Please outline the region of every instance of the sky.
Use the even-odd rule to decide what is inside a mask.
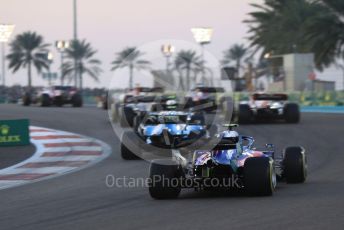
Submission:
[[[106,86],[113,76],[110,63],[115,57],[115,53],[128,46],[142,46],[163,39],[175,39],[195,43],[190,28],[200,26],[213,27],[214,35],[211,44],[206,46],[207,50],[220,60],[223,50],[228,48],[235,43],[248,43],[245,39],[247,28],[242,22],[250,10],[249,3],[261,3],[262,0],[166,0],[147,0],[143,1],[137,0],[78,0],[78,38],[88,40],[98,52],[95,56],[103,62],[102,66],[103,72],[100,77],[101,82],[97,83],[85,76],[85,86],[98,87]],[[35,31],[45,37],[45,42],[53,44],[56,40],[63,39],[67,40],[73,38],[73,0],[0,0],[0,23],[14,23],[16,27],[12,37],[25,31]],[[27,84],[26,71],[20,71],[14,74],[7,71],[7,84]],[[54,53],[54,63],[51,67],[52,71],[58,71],[60,58],[53,45],[50,50]],[[44,84],[40,77],[34,72],[34,85],[40,85]]]
[[[85,76],[85,85],[91,87],[106,87],[114,76],[110,69],[110,63],[115,57],[115,53],[130,45],[139,47],[158,42],[162,40],[167,41],[179,40],[195,44],[191,31],[191,27],[213,27],[214,33],[211,44],[205,46],[206,50],[216,58],[221,60],[223,51],[236,43],[248,44],[246,38],[248,28],[243,22],[252,8],[248,3],[262,3],[262,0],[154,0],[78,0],[78,38],[88,40],[98,52],[95,57],[101,60],[103,72],[98,83]],[[0,0],[0,23],[14,23],[16,27],[12,37],[25,31],[35,31],[43,36],[46,42],[52,44],[57,40],[63,39],[68,40],[73,37],[73,0]],[[27,75],[25,70],[15,73],[7,72],[7,83],[11,85],[16,84],[27,85]],[[59,72],[60,58],[53,44],[51,50],[54,55],[54,61],[51,68],[53,72]],[[41,77],[34,72],[34,85],[41,85],[46,84]],[[338,71],[335,71],[332,75],[338,75]]]

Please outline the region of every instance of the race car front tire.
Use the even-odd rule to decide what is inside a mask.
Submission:
[[[180,193],[181,189],[180,182],[180,172],[179,167],[177,163],[171,160],[165,159],[161,159],[159,160],[153,160],[151,163],[149,173],[149,178],[150,178],[148,186],[149,186],[149,193],[152,198],[157,199],[173,199],[178,197]]]
[[[287,123],[299,123],[300,119],[300,113],[299,106],[297,104],[293,103],[289,103],[285,105],[284,110],[284,117]]]
[[[51,102],[50,100],[50,96],[46,94],[42,94],[44,95],[41,95],[40,102],[40,106],[42,107],[46,107],[50,106]]]
[[[249,106],[250,105],[245,104],[241,104],[240,106],[239,104],[238,119],[238,123],[241,124],[246,124],[251,122],[252,118],[252,112]]]
[[[259,196],[272,196],[275,189],[276,183],[276,177],[273,165],[269,157],[253,157],[246,159],[244,166],[244,184],[246,192],[250,195]]]
[[[127,160],[136,160],[141,158],[139,156],[141,152],[139,148],[139,141],[140,141],[136,133],[135,133],[131,131],[125,131],[122,136],[121,139],[121,155],[122,159]]]
[[[299,146],[295,146],[293,147],[287,147],[284,151],[284,156],[283,163],[284,169],[283,174],[285,177],[287,183],[302,183],[306,180],[307,174],[307,165],[305,152],[304,148],[303,148]]]

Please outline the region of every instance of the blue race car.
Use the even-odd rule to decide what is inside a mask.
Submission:
[[[201,139],[209,139],[210,136],[209,131],[214,129],[217,127],[212,127],[211,129],[207,129],[203,113],[199,113],[178,111],[162,111],[158,112],[152,112],[144,113],[144,115],[137,115],[134,120],[134,131],[125,131],[122,136],[121,141],[121,154],[122,158],[128,160],[133,159],[137,159],[143,150],[151,151],[155,148],[155,152],[165,153],[164,149],[177,149],[189,146]],[[154,147],[154,148],[149,148],[149,146]]]
[[[259,151],[253,148],[254,138],[240,135],[232,129],[238,125],[227,125],[229,129],[222,132],[217,135],[217,140],[211,149],[202,149],[194,151],[191,158],[187,159],[180,154],[175,149],[171,153],[172,157],[169,159],[161,159],[152,161],[150,168],[150,176],[149,192],[151,196],[156,199],[162,199],[177,198],[182,188],[193,188],[197,190],[226,188],[230,189],[245,190],[249,195],[268,196],[273,194],[277,184],[277,180],[284,180],[288,183],[302,183],[306,180],[307,170],[305,148],[298,146],[286,148],[281,158],[276,158],[273,145],[267,144],[266,149]]]

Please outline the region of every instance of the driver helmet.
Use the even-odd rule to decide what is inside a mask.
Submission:
[[[222,138],[226,140],[226,141],[232,143],[230,144],[235,144],[239,142],[239,135],[237,131],[232,131],[233,130],[229,131],[225,131],[223,134],[223,137]]]

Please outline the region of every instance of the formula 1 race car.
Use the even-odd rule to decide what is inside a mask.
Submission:
[[[160,153],[164,154],[163,149],[177,148],[181,148],[190,145],[203,138],[204,140],[209,138],[212,132],[216,133],[218,127],[207,127],[205,124],[205,119],[203,113],[197,113],[177,111],[162,111],[158,112],[150,112],[143,116],[139,116],[135,117],[134,131],[130,130],[123,133],[121,140],[121,157],[126,160],[137,159],[143,150],[149,149],[149,146],[157,147]]]
[[[224,97],[220,96],[225,92],[224,88],[220,87],[208,87],[200,86],[193,89],[192,89],[190,94],[186,96],[185,101],[186,107],[191,108],[191,107],[195,107],[199,108],[197,110],[201,109],[207,113],[216,112],[217,109],[222,107],[222,103],[224,102]],[[219,100],[217,99],[220,98]]]
[[[171,150],[172,158],[151,161],[149,179],[150,177],[149,192],[152,197],[156,199],[169,199],[178,197],[182,188],[193,188],[197,190],[216,189],[224,188],[241,190],[246,191],[248,195],[267,196],[273,195],[277,184],[277,180],[289,183],[302,183],[306,180],[307,168],[305,149],[298,146],[286,148],[281,158],[276,158],[273,144],[267,144],[265,150],[259,151],[253,147],[254,140],[252,137],[240,135],[232,129],[238,125],[227,125],[228,129],[222,132],[217,135],[218,141],[211,149],[204,150],[200,149],[193,152],[191,158],[187,159],[180,154],[174,149]]]
[[[275,94],[257,93],[252,95],[250,101],[244,101],[240,102],[238,112],[238,122],[242,124],[249,123],[253,122],[257,120],[284,120],[289,123],[298,123],[300,119],[300,113],[299,106],[295,103],[288,102],[288,96],[285,94]]]
[[[74,87],[70,86],[52,86],[42,89],[42,90],[35,93],[35,92],[26,93],[23,97],[23,104],[24,106],[28,106],[31,104],[38,104],[43,107],[47,107],[53,105],[58,106],[62,106],[66,104],[70,104],[74,107],[82,107],[83,103],[82,97],[80,92]]]
[[[164,90],[160,87],[152,88],[142,87],[138,87],[134,89],[135,93],[132,92],[124,95],[122,101],[118,103],[114,106],[115,111],[113,113],[115,119],[112,120],[116,121],[119,120],[121,127],[132,127],[133,125],[134,118],[139,112],[150,111],[153,104],[158,96],[162,94]]]

